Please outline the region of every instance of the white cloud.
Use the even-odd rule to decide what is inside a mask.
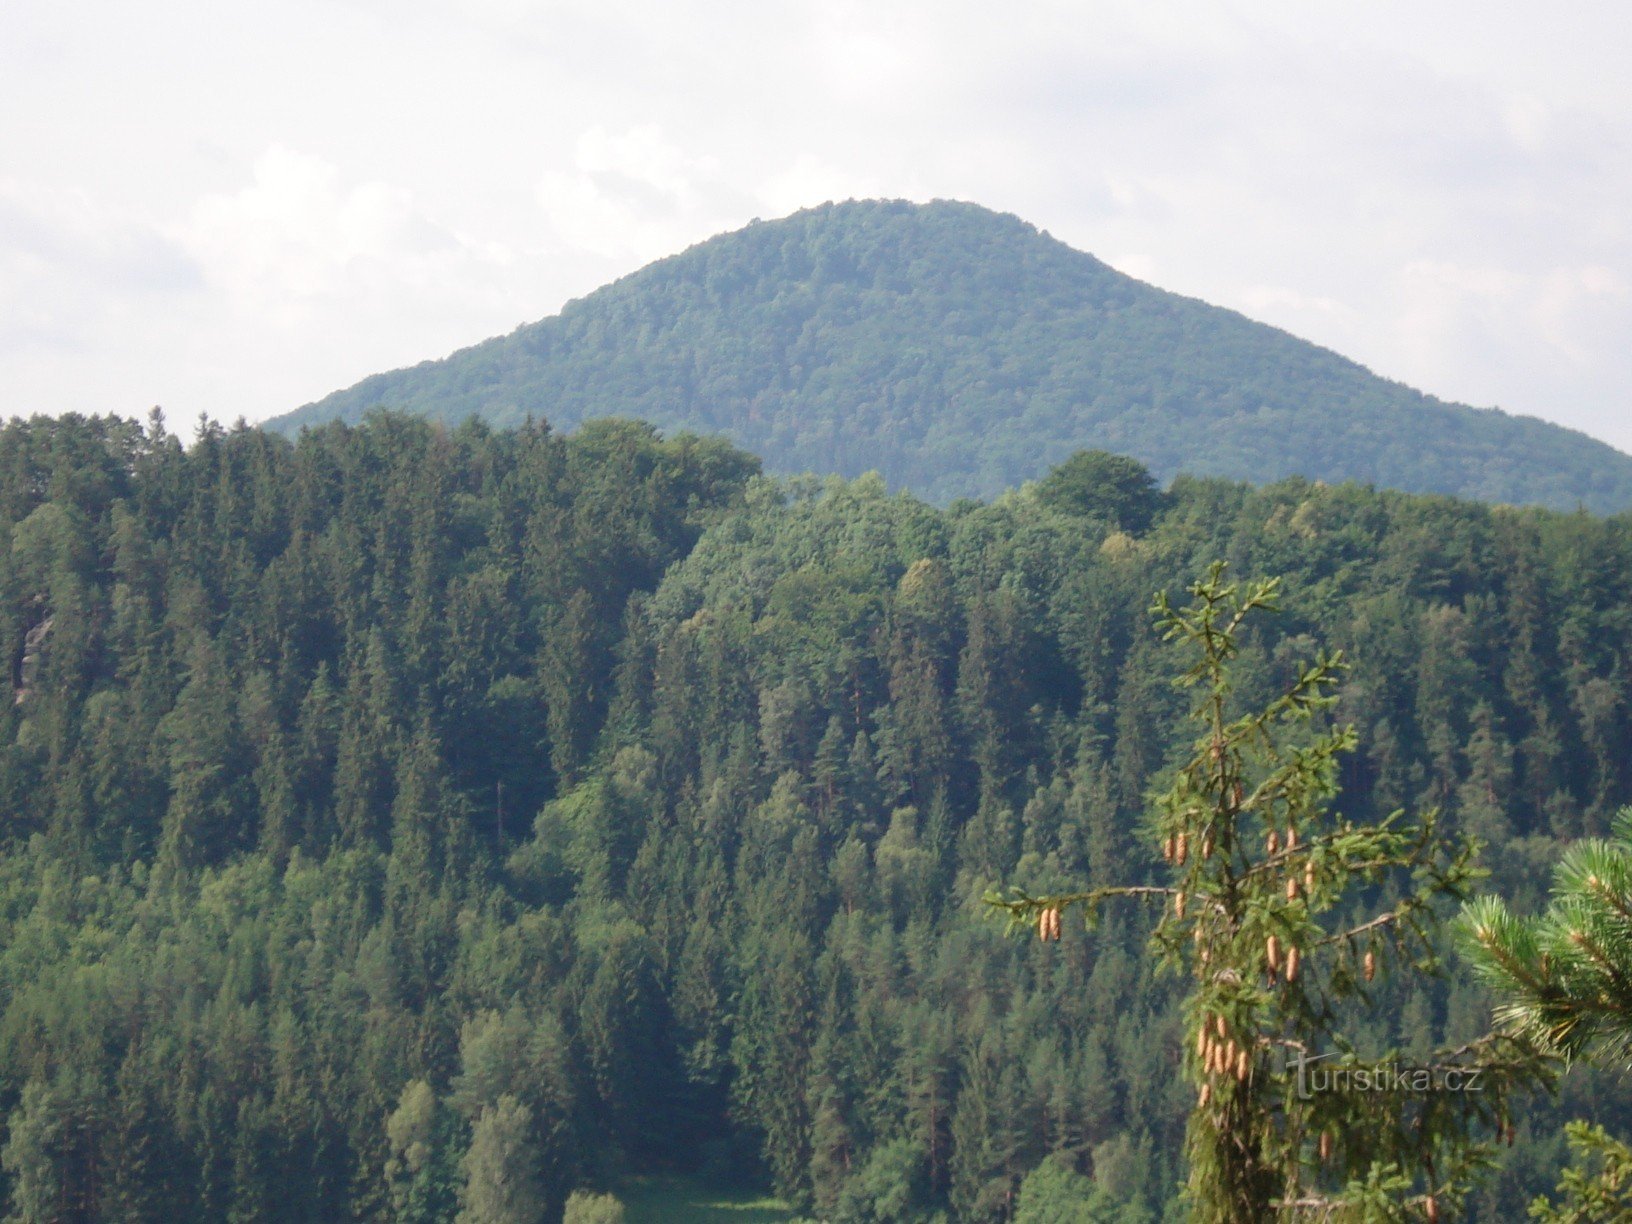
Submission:
[[[1258,317],[1327,315],[1345,313],[1345,305],[1331,296],[1313,295],[1283,286],[1273,285],[1249,285],[1240,291],[1240,300]]]
[[[267,305],[340,292],[369,264],[389,265],[398,279],[423,280],[424,264],[441,261],[450,254],[469,254],[455,236],[420,213],[409,190],[379,182],[347,185],[336,167],[318,158],[276,145],[255,161],[252,184],[238,191],[207,196],[197,203],[181,238],[208,271],[209,277],[239,300]]]
[[[722,182],[717,160],[687,154],[656,124],[644,124],[615,133],[598,124],[577,137],[572,171],[546,171],[537,184],[536,197],[561,248],[583,250],[611,259],[647,261],[669,254],[722,228],[742,222],[740,207],[732,207],[736,194]]]
[[[185,250],[141,218],[78,189],[10,178],[0,181],[0,407],[9,412],[101,410],[107,406],[104,381],[129,374],[130,364],[110,360],[110,354],[154,319],[189,314],[205,296],[202,273]],[[125,402],[132,412],[147,405]]]
[[[887,193],[885,185],[868,175],[859,175],[813,154],[801,153],[786,168],[773,174],[758,186],[755,193],[768,216],[780,216],[802,208],[837,200],[878,197]]]
[[[0,252],[15,274],[64,277],[84,287],[141,294],[196,288],[199,273],[184,251],[154,227],[79,190],[9,178],[0,180]],[[13,294],[21,296],[23,284],[9,277],[7,283]]]
[[[905,20],[879,5],[842,3],[823,13],[811,48],[812,60],[830,98],[842,104],[869,106],[894,106],[928,91],[932,74],[922,59],[929,49],[920,22]]]
[[[1433,377],[1453,383],[1442,395],[1522,410],[1545,401],[1549,418],[1596,434],[1626,449],[1632,449],[1632,421],[1623,413],[1595,411],[1595,402],[1616,405],[1603,391],[1632,379],[1632,358],[1625,352],[1624,337],[1632,332],[1632,290],[1623,274],[1601,265],[1556,266],[1529,271],[1498,264],[1468,265],[1431,261],[1409,263],[1397,280],[1399,308],[1394,339],[1408,380],[1431,385]]]

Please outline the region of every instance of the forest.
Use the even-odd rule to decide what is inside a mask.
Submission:
[[[1518,508],[1293,478],[1263,487],[1181,474],[1163,488],[1136,462],[1086,454],[995,500],[932,505],[873,476],[772,478],[732,444],[624,420],[593,420],[567,435],[536,419],[505,429],[381,413],[284,435],[203,421],[187,445],[158,417],[13,420],[0,429],[0,592],[9,655],[0,697],[0,1141],[7,1219],[33,1221],[557,1220],[568,1198],[659,1170],[775,1192],[808,1218],[829,1221],[1181,1220],[1181,1149],[1192,1092],[1179,1073],[1182,982],[1153,971],[1150,914],[1133,905],[1056,942],[1011,938],[980,897],[998,885],[1045,890],[1157,876],[1148,811],[1190,743],[1173,651],[1152,628],[1151,601],[1223,561],[1235,575],[1282,579],[1282,611],[1243,628],[1236,670],[1244,703],[1268,700],[1321,648],[1350,660],[1329,719],[1355,727],[1336,804],[1353,821],[1438,808],[1447,832],[1481,839],[1487,888],[1524,913],[1540,907],[1558,854],[1632,802],[1632,517]],[[1514,1115],[1515,1140],[1467,1200],[1470,1219],[1508,1221],[1557,1180],[1571,1118],[1632,1135],[1632,1114],[1611,1073],[1583,1064]],[[1454,955],[1445,974],[1384,977],[1346,1021],[1356,1042],[1411,1051],[1483,1031],[1491,1000]]]
[[[1081,447],[1097,447],[1137,458],[1165,482],[1180,473],[1264,482],[1296,475],[1503,502],[1612,513],[1632,508],[1632,459],[1594,438],[1538,419],[1446,403],[1374,374],[1337,354],[1231,311],[1147,285],[1019,220],[970,203],[874,200],[825,205],[713,238],[569,303],[558,314],[436,360],[373,376],[268,423],[286,434],[337,419],[355,424],[376,407],[415,412],[454,427],[471,414],[508,428],[536,415],[564,428],[604,415],[638,417],[665,429],[724,435],[760,457],[771,474],[880,472],[888,483],[942,505],[963,496],[987,499],[1045,473]]]

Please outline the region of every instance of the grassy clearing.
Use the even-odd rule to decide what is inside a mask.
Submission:
[[[782,1224],[795,1218],[794,1213],[780,1200],[751,1193],[724,1191],[680,1178],[650,1178],[636,1180],[619,1188],[616,1193],[626,1206],[627,1224]]]

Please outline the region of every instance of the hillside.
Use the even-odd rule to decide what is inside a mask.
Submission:
[[[1240,577],[1285,576],[1284,611],[1243,635],[1234,675],[1244,702],[1277,693],[1320,646],[1353,660],[1338,718],[1360,747],[1342,765],[1342,819],[1439,810],[1489,843],[1490,888],[1530,908],[1561,846],[1602,831],[1632,801],[1632,523],[1289,480],[1263,488],[1179,479],[1141,525],[1119,531],[1046,483],[993,504],[936,509],[868,478],[848,482],[754,480],[755,461],[717,440],[661,440],[640,425],[598,423],[569,436],[380,417],[306,432],[296,444],[252,428],[178,439],[128,421],[20,419],[0,428],[0,1214],[13,1221],[558,1221],[572,1191],[695,1177],[734,1202],[771,1188],[804,1216],[859,1224],[1174,1219],[1187,1113],[1195,1099],[1178,1067],[1184,974],[1157,971],[1147,910],[1121,910],[1057,943],[1008,938],[973,900],[990,884],[1159,880],[1147,798],[1192,750],[1195,728],[1148,610],[1153,590],[1173,590],[1226,556]],[[1508,1222],[1557,1177],[1561,1118],[1585,1116],[1632,1134],[1632,1109],[1612,1070],[1581,1068],[1515,1114],[1519,1138],[1457,1218]],[[1364,1050],[1462,1042],[1478,1031],[1487,1001],[1465,971],[1430,980],[1384,948],[1370,1006],[1342,1005],[1344,1031]],[[1056,1213],[1023,1217],[1011,1205],[1051,1186]],[[633,1222],[654,1183],[628,1190]]]
[[[1013,218],[963,203],[855,202],[824,206],[714,238],[572,302],[560,314],[430,363],[373,377],[270,423],[285,432],[328,420],[359,421],[369,409],[385,405],[454,423],[474,413],[502,426],[538,416],[561,428],[606,415],[641,417],[665,429],[721,433],[761,456],[770,472],[881,472],[889,482],[943,503],[961,496],[988,497],[1042,473],[1080,447],[1097,447],[1138,457],[1163,479],[1182,471],[1264,483],[1290,475],[1606,513],[1632,507],[1632,458],[1582,434],[1530,418],[1448,404],[1378,377],[1351,361],[1244,316],[1145,285]]]

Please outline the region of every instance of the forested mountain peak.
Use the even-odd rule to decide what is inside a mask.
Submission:
[[[561,313],[435,361],[372,377],[271,423],[283,431],[334,419],[354,422],[379,405],[451,422],[477,415],[504,426],[537,416],[561,428],[606,415],[637,416],[664,428],[723,434],[762,456],[770,472],[881,472],[890,483],[942,502],[961,496],[987,497],[1040,475],[1081,447],[1098,447],[1139,458],[1164,480],[1180,471],[1265,482],[1291,475],[1610,513],[1632,506],[1632,458],[1585,435],[1537,420],[1446,403],[1375,375],[1336,354],[1235,313],[1143,284],[1013,216],[960,202],[852,201],[825,205],[710,239],[568,304]]]

